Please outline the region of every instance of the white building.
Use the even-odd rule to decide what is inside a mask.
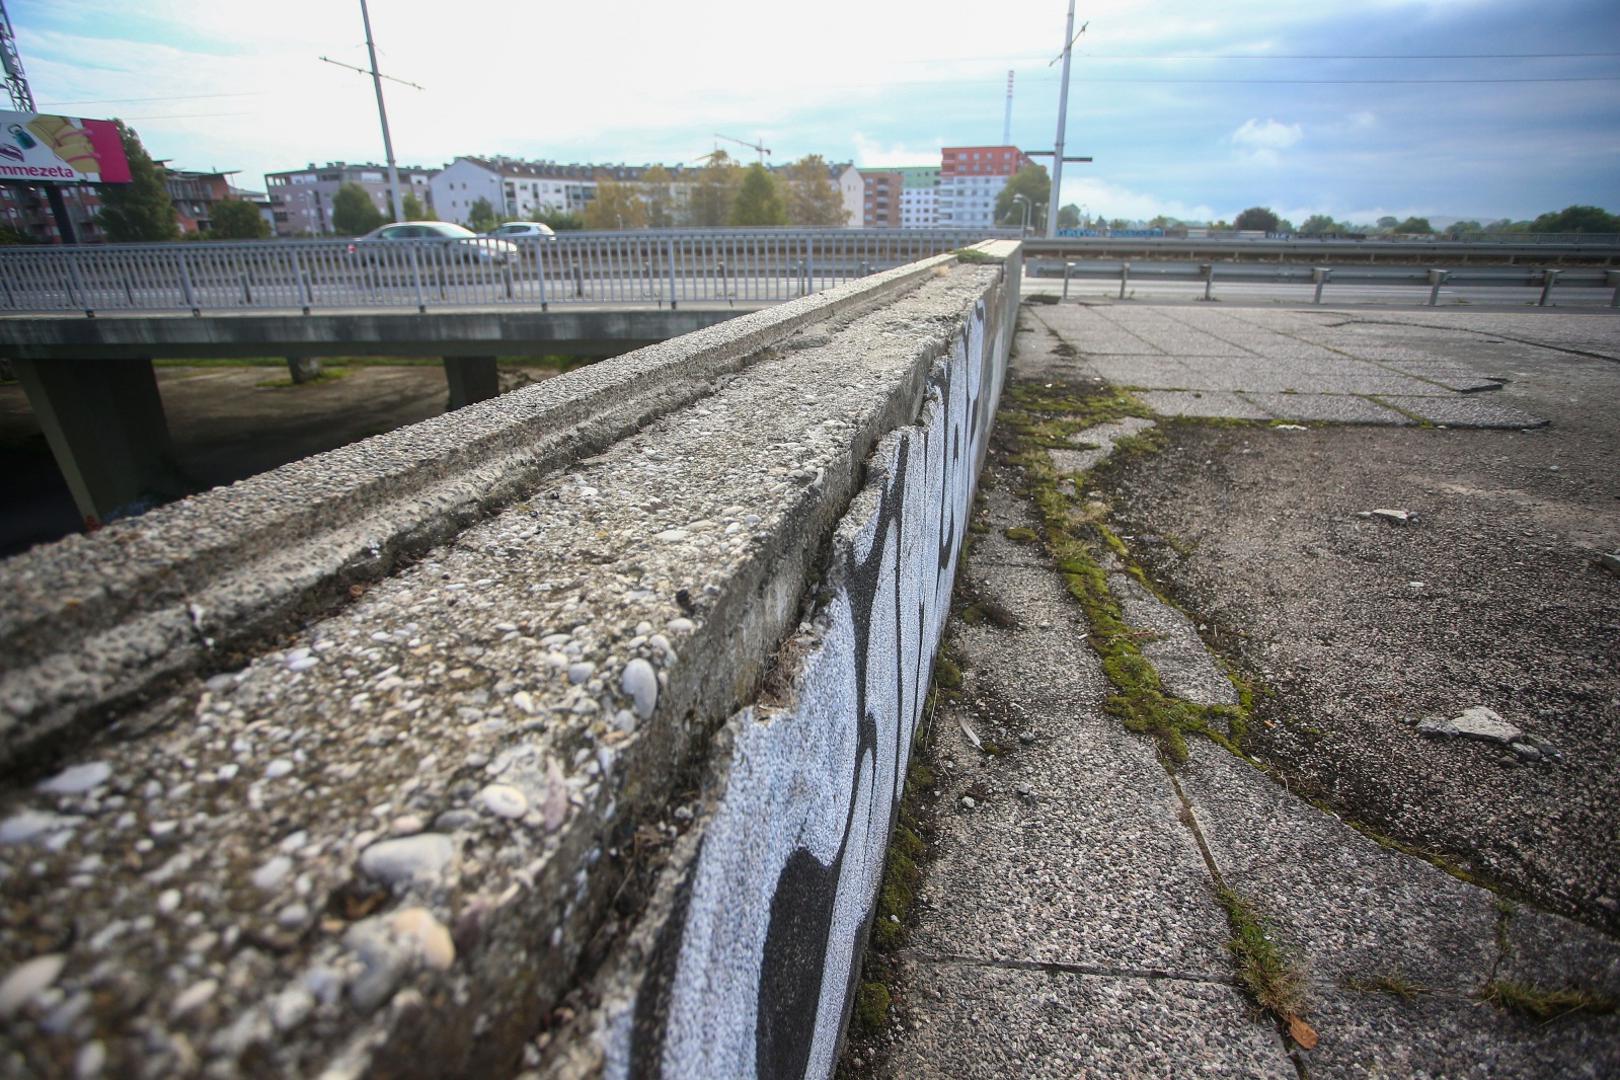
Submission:
[[[433,204],[439,219],[464,224],[469,220],[473,206],[480,198],[487,199],[499,220],[528,219],[534,212],[581,212],[596,192],[595,167],[586,165],[563,165],[547,162],[527,162],[498,157],[488,159],[462,156],[439,172],[431,181]]]
[[[831,169],[836,174],[835,181],[839,189],[843,205],[846,212],[845,228],[862,228],[864,223],[865,182],[859,170],[851,163],[831,165]]]
[[[925,229],[938,226],[938,194],[940,183],[940,169],[936,167],[904,167],[893,170],[901,174],[903,183],[900,198],[900,228]]]
[[[940,227],[986,229],[995,227],[995,202],[1007,183],[1019,169],[1033,162],[1016,147],[1010,146],[980,146],[976,147],[947,147],[943,149],[937,200],[937,218]]]

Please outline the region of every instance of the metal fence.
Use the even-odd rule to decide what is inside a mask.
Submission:
[[[559,234],[556,238],[356,240],[287,240],[34,248],[0,251],[0,312],[159,312],[226,313],[259,310],[326,311],[388,307],[419,310],[507,305],[600,304],[758,304],[779,302],[985,239],[982,230],[818,230],[748,229]]]

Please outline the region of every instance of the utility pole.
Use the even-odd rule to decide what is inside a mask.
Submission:
[[[0,0],[0,66],[3,66],[6,88],[14,108],[19,112],[36,113],[37,108],[16,47],[15,38],[3,0]],[[62,242],[69,245],[77,243],[77,236],[59,183],[48,182],[43,185]],[[19,191],[27,185],[17,185]]]
[[[1061,206],[1061,186],[1064,158],[1066,117],[1072,49],[1074,34],[1075,0],[1069,0],[1065,37],[1065,44],[1062,55],[1062,69],[1058,115],[1053,164],[1052,191],[1049,202],[1052,207]],[[1057,214],[1048,212],[1045,230],[1045,238],[1052,239],[1056,237]]]
[[[1007,82],[1003,132],[1001,145],[1005,146],[1010,145],[1010,134],[1013,102],[1014,82],[1014,70],[1009,70],[1007,74]]]
[[[364,26],[372,79],[374,85],[384,144],[388,175],[391,191],[394,220],[402,222],[405,218],[396,162],[389,129],[376,53],[366,0],[359,0]],[[1067,60],[1065,60],[1065,75],[1064,82],[1065,94],[1067,87]],[[1072,0],[1070,18],[1072,26]],[[1061,148],[1061,124],[1060,120],[1060,144]]]

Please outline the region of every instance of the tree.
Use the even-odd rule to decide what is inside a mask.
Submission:
[[[1299,234],[1306,237],[1320,237],[1336,234],[1339,230],[1331,216],[1320,214],[1313,214],[1299,227]]]
[[[469,228],[476,232],[486,232],[495,228],[498,223],[498,218],[492,205],[488,199],[483,196],[474,201],[469,211],[467,224]]]
[[[1236,230],[1255,230],[1269,232],[1278,231],[1280,223],[1278,216],[1270,208],[1260,207],[1251,207],[1240,213],[1232,223]]]
[[[668,228],[675,224],[675,200],[672,187],[673,179],[669,171],[661,165],[654,165],[643,174],[640,183],[641,198],[646,208],[646,225],[655,228]]]
[[[0,225],[0,245],[14,245],[35,243],[34,238],[14,227],[9,225]]]
[[[409,222],[431,220],[430,212],[426,208],[414,192],[409,192],[404,195],[402,202],[402,208],[405,220]]]
[[[831,179],[828,166],[822,156],[811,154],[788,166],[785,172],[788,222],[797,227],[843,227],[849,223],[850,212],[844,207],[840,190]]]
[[[1476,238],[1482,236],[1485,230],[1477,220],[1459,220],[1448,225],[1443,232],[1444,237],[1449,240],[1462,240]]]
[[[648,220],[647,208],[635,186],[604,178],[598,180],[594,199],[586,205],[584,213],[585,228],[594,230],[616,230],[645,228]]]
[[[724,151],[716,151],[699,174],[688,202],[688,224],[698,227],[724,226],[731,221],[733,203],[736,198],[740,181],[740,170]]]
[[[177,214],[165,184],[165,170],[154,162],[144,149],[137,134],[119,121],[115,121],[130,168],[131,183],[104,185],[99,188],[102,206],[98,222],[108,239],[115,242],[155,242],[176,240],[179,236]]]
[[[332,199],[332,221],[334,229],[338,234],[356,236],[365,234],[385,223],[386,219],[375,205],[369,193],[358,183],[343,183]]]
[[[1376,225],[1379,229],[1388,230],[1394,229],[1398,223],[1398,219],[1388,215],[1377,218]]]
[[[1059,228],[1078,228],[1081,223],[1081,216],[1079,206],[1072,204],[1067,204],[1060,208],[1057,223]]]
[[[995,205],[995,221],[1000,226],[1020,225],[1024,220],[1024,210],[1014,199],[1014,195],[1023,195],[1029,202],[1029,221],[1032,227],[1040,226],[1039,208],[1050,200],[1050,178],[1044,165],[1027,165],[1020,169],[1005,185],[997,197]]]
[[[212,209],[210,235],[216,239],[261,239],[270,236],[270,226],[255,205],[244,200],[228,199],[214,204]]]
[[[1393,231],[1401,234],[1424,235],[1432,235],[1434,230],[1427,218],[1409,217],[1393,227]]]
[[[1530,231],[1537,233],[1549,232],[1562,233],[1620,233],[1620,217],[1609,213],[1598,207],[1575,205],[1558,212],[1539,215],[1530,225]]]
[[[738,226],[778,226],[787,224],[787,213],[777,179],[761,163],[754,163],[745,172],[732,207],[731,224]]]

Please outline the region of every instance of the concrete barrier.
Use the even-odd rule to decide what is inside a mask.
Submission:
[[[828,1075],[834,1062],[899,791],[1011,342],[1020,250],[1011,242],[923,262],[615,360],[0,564],[0,705],[8,788],[0,815],[0,894],[16,917],[0,945],[0,1067],[11,1076],[102,1069],[113,1075],[476,1075],[512,1072],[544,1027],[551,1074]]]

